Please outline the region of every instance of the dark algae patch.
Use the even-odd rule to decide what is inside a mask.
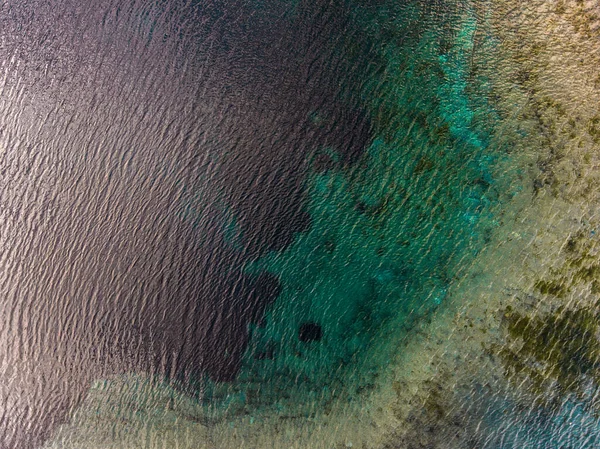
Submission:
[[[554,385],[561,396],[568,393],[583,394],[582,388],[586,378],[596,381],[600,380],[599,361],[600,354],[599,325],[599,313],[597,309],[588,308],[572,310],[561,307],[554,312],[543,316],[530,317],[514,311],[509,306],[505,312],[504,317],[506,328],[511,344],[501,349],[500,355],[507,370],[518,379],[528,377],[535,392],[541,392]]]
[[[563,297],[566,293],[566,289],[564,285],[555,281],[548,281],[540,280],[535,283],[535,288],[543,294],[548,294],[559,297]]]
[[[504,311],[503,320],[510,344],[500,348],[499,353],[506,368],[519,382],[524,378],[528,379],[533,390],[538,398],[548,397],[543,392],[552,392],[551,397],[562,397],[569,393],[581,395],[586,380],[593,380],[596,384],[600,379],[600,374],[598,362],[600,355],[600,311],[597,305],[598,286],[600,281],[600,263],[594,249],[593,231],[581,230],[566,241],[561,251],[566,261],[558,268],[551,270],[548,276],[535,282],[534,289],[544,297],[558,299],[562,304],[575,289],[583,289],[591,293],[591,300],[585,305],[570,307],[562,305],[547,313],[540,313],[534,316],[527,312],[515,311],[509,305]]]

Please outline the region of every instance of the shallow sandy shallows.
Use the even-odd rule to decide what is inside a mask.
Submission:
[[[215,423],[205,416],[194,401],[174,392],[167,386],[154,386],[137,376],[97,383],[90,393],[85,405],[76,412],[72,423],[63,427],[46,447],[111,448],[235,448],[464,447],[479,434],[487,398],[505,398],[526,407],[540,392],[529,388],[528,376],[506,375],[511,372],[498,348],[515,347],[517,355],[520,342],[508,337],[506,321],[508,311],[531,317],[553,314],[561,304],[576,310],[596,304],[594,269],[600,231],[599,207],[600,181],[600,9],[591,2],[538,0],[526,2],[512,1],[494,2],[477,8],[480,25],[475,40],[493,36],[500,56],[491,63],[479,63],[493,82],[497,102],[504,115],[494,144],[510,146],[510,163],[497,164],[495,176],[501,197],[495,216],[497,223],[486,247],[448,292],[447,304],[400,342],[394,342],[396,358],[371,392],[352,402],[334,401],[326,412],[305,420],[281,415],[277,410],[257,416],[246,415]],[[476,44],[473,58],[480,58]],[[583,261],[576,268],[572,260]]]

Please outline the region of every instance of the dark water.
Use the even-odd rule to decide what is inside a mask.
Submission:
[[[284,417],[314,418],[335,400],[351,403],[375,388],[404,338],[446,304],[447,295],[499,227],[501,199],[519,193],[501,191],[493,168],[511,158],[509,149],[495,142],[501,119],[485,70],[473,63],[473,54],[493,53],[496,42],[480,31],[482,19],[464,2],[254,1],[231,0],[132,2],[101,0],[93,2],[26,0],[0,3],[0,297],[0,449],[33,448],[47,442],[81,402],[95,380],[128,373],[144,373],[192,398],[212,424],[250,414],[252,421],[275,409]],[[461,428],[485,423],[480,447],[509,447],[549,439],[524,425],[525,439],[509,425],[523,418],[511,404],[471,391],[475,419],[462,416]],[[559,427],[560,415],[547,419],[532,412],[531,421]],[[504,407],[515,413],[501,420],[495,413]],[[563,409],[578,414],[578,406],[567,403]],[[586,414],[582,427],[595,426]]]
[[[117,371],[142,370],[184,380],[207,372],[214,381],[234,380],[248,339],[248,324],[258,322],[279,291],[278,277],[266,273],[244,274],[243,265],[268,251],[284,249],[297,233],[310,227],[303,186],[317,150],[327,145],[340,153],[338,161],[324,162],[329,168],[347,168],[357,161],[372,137],[369,119],[351,94],[367,72],[368,46],[360,48],[362,64],[348,58],[341,44],[347,38],[348,6],[316,2],[251,4],[243,2],[94,3],[6,2],[1,8],[3,92],[2,109],[3,303],[3,410],[1,447],[28,447],[41,441],[95,378]],[[237,246],[227,239],[227,225],[233,216],[240,238]]]

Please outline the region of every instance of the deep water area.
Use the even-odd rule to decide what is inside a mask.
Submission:
[[[511,0],[332,0],[99,0],[89,3],[66,0],[9,0],[0,4],[0,399],[0,449],[67,448],[366,448],[592,448],[600,444],[597,399],[600,350],[598,242],[600,81],[591,56],[600,28],[600,9],[588,0],[532,0],[531,6]]]

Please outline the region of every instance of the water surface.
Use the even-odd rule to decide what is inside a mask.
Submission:
[[[545,25],[529,9],[510,11],[526,24],[522,45],[499,4],[462,1],[373,2],[347,1],[171,1],[146,3],[105,0],[91,4],[30,0],[0,5],[1,294],[0,448],[64,447],[442,447],[593,447],[598,432],[595,405],[596,248],[592,198],[574,195],[576,179],[592,179],[598,140],[593,102],[575,115],[573,103],[547,79],[561,78],[558,69],[548,69],[555,48],[534,41]],[[569,356],[557,359],[531,341],[531,335],[542,335]],[[576,12],[593,24],[593,8]],[[566,344],[571,335],[585,335],[576,346]],[[557,20],[576,20],[558,8]],[[593,83],[581,72],[579,85]],[[526,321],[534,331],[519,332]]]

